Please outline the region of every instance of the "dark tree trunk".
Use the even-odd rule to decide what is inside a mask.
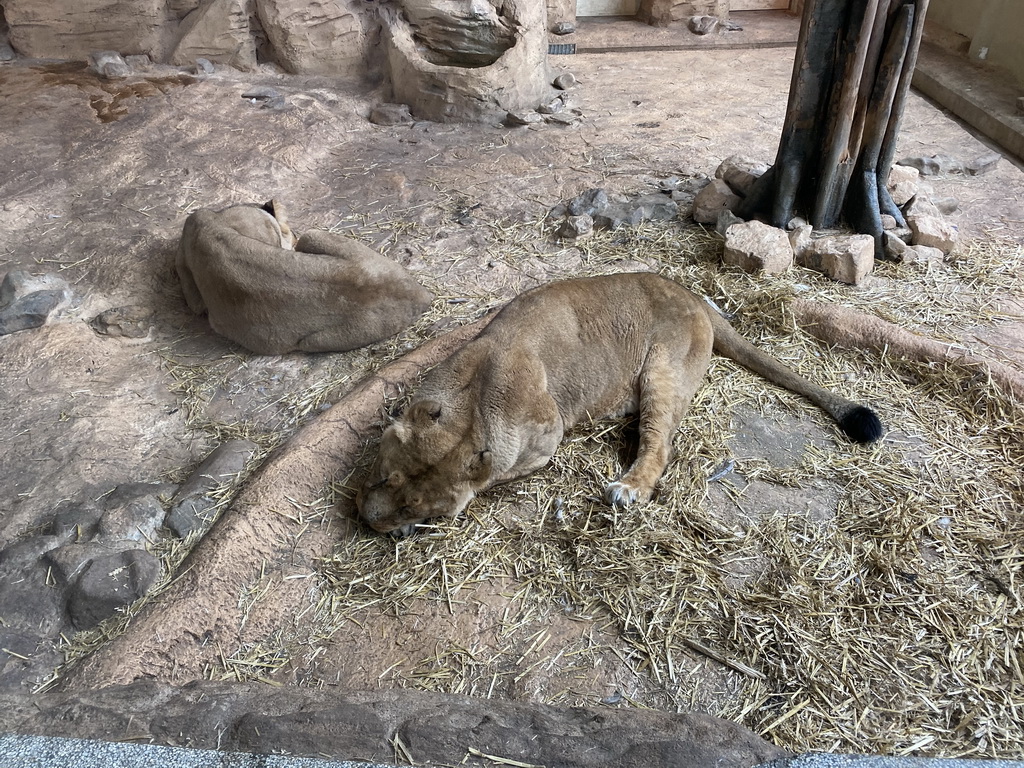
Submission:
[[[804,8],[786,116],[775,164],[755,184],[736,213],[745,218],[763,217],[782,229],[799,213],[816,228],[836,227],[841,217],[856,231],[874,236],[876,257],[883,257],[881,214],[890,214],[904,227],[903,217],[885,186],[893,160],[900,124],[916,60],[929,0],[807,0]]]

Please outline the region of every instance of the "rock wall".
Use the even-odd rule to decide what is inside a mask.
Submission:
[[[728,18],[730,9],[729,0],[641,0],[636,19],[655,26],[666,26],[674,22],[684,20],[691,16],[717,16],[721,18]]]
[[[123,54],[147,54],[154,62],[187,65],[200,58],[250,71],[263,61],[272,61],[291,74],[355,75],[364,72],[376,38],[376,8],[358,0],[60,0],[43,4],[35,0],[0,0],[13,50],[29,58],[84,60],[94,51],[113,50]]]

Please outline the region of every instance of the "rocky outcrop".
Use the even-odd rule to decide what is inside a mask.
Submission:
[[[440,121],[479,120],[537,106],[552,94],[547,64],[547,36],[544,5],[526,0],[511,0],[503,4],[500,11],[485,1],[451,3],[446,0],[407,0],[401,13],[382,8],[388,59],[394,101],[407,104],[416,118]]]
[[[641,0],[636,19],[655,26],[666,26],[674,22],[678,22],[693,16],[705,16],[727,18],[729,13],[729,0]]]
[[[187,65],[201,57],[217,63],[226,64],[242,70],[253,70],[256,64],[256,44],[250,30],[249,15],[241,0],[206,0],[184,18],[169,58],[172,64]]]
[[[317,2],[306,2],[302,0],[257,0],[256,7],[258,16],[273,51],[274,58],[283,69],[294,74],[351,74],[363,68],[363,30],[359,18],[337,0],[321,0]]]

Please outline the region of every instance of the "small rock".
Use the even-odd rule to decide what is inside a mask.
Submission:
[[[108,79],[122,79],[127,77],[131,74],[131,70],[119,52],[113,51],[102,51],[91,53],[88,57],[89,67],[101,77]]]
[[[546,217],[549,220],[558,220],[564,217],[568,214],[568,206],[564,203],[558,203],[549,210]]]
[[[756,180],[768,170],[768,164],[738,155],[734,155],[725,159],[717,168],[715,174],[716,178],[723,179],[735,193],[742,196],[746,195]]]
[[[17,299],[29,294],[40,291],[69,291],[68,285],[65,280],[56,275],[46,274],[35,276],[24,270],[12,270],[7,272],[3,280],[0,284],[0,308],[6,307],[14,303]]]
[[[923,194],[919,193],[912,198],[902,209],[905,217],[920,216],[927,216],[940,217],[941,215],[937,207],[931,201],[928,197]]]
[[[901,240],[906,244],[910,243],[912,239],[912,232],[909,227],[898,227],[890,232],[891,234]]]
[[[798,259],[809,246],[812,240],[813,227],[809,224],[805,223],[792,230],[789,234],[789,239],[795,255]]]
[[[560,98],[557,97],[537,107],[536,111],[543,115],[549,115],[559,113],[564,109],[565,105],[564,101]]]
[[[903,261],[905,252],[909,246],[901,239],[891,232],[887,231],[883,233],[883,251],[886,257],[894,261]]]
[[[562,36],[575,33],[576,29],[575,25],[573,23],[566,21],[560,21],[555,23],[551,29],[552,33],[556,35]]]
[[[965,169],[969,175],[982,175],[987,173],[994,169],[1002,158],[1002,155],[996,152],[989,152],[974,159],[965,164]]]
[[[203,75],[210,75],[215,73],[215,67],[213,63],[207,59],[200,57],[195,60],[194,70],[196,74]]]
[[[642,196],[634,200],[633,204],[639,207],[644,220],[659,221],[672,221],[678,214],[678,206],[675,202],[661,194],[656,194]]]
[[[151,329],[150,319],[153,313],[150,308],[136,305],[113,308],[106,310],[93,318],[88,324],[99,334],[115,337],[136,338],[142,338],[147,337]]]
[[[577,124],[581,120],[581,115],[576,111],[571,112],[567,111],[554,114],[549,114],[543,116],[545,122],[565,127],[569,127]]]
[[[880,218],[883,231],[894,230],[898,225],[898,221],[894,216],[887,214],[881,214]]]
[[[582,239],[592,234],[594,229],[594,220],[589,214],[581,214],[567,217],[559,228],[556,233],[560,238],[575,239]]]
[[[814,239],[810,243],[797,257],[797,262],[803,266],[821,272],[836,281],[855,285],[859,283],[872,271],[874,264],[874,239],[869,235],[838,235]]]
[[[957,227],[940,216],[922,215],[907,216],[907,222],[912,232],[912,244],[917,245],[923,245],[938,248],[944,255],[951,253],[958,239],[959,235]]]
[[[529,111],[527,112],[508,112],[504,120],[505,125],[513,127],[518,126],[522,126],[543,123],[544,117],[535,111]]]
[[[560,90],[568,90],[577,84],[577,78],[571,73],[566,72],[559,75],[554,79],[553,84],[554,87]]]
[[[658,189],[664,193],[669,194],[678,190],[682,180],[677,176],[673,176],[665,179],[658,180]]]
[[[799,229],[801,227],[808,225],[807,221],[801,217],[795,216],[787,223],[786,228],[787,230],[792,231]]]
[[[592,188],[579,195],[571,200],[568,205],[568,214],[571,216],[586,214],[592,216],[609,204],[609,199],[605,190],[600,188]]]
[[[124,57],[125,62],[132,72],[145,72],[152,69],[152,61],[147,54],[131,54]]]
[[[906,246],[901,258],[904,263],[913,264],[938,263],[942,263],[944,259],[944,254],[940,249],[924,245],[915,245],[913,246]]]
[[[15,59],[16,55],[14,50],[6,40],[0,40],[0,62],[11,61]]]
[[[172,508],[165,518],[165,524],[182,539],[194,531],[205,529],[209,522],[204,515],[216,504],[211,494],[222,487],[232,483],[258,449],[258,445],[245,439],[235,439],[223,443],[210,454],[181,486],[172,500]]]
[[[772,274],[784,272],[792,266],[794,259],[794,254],[789,237],[786,232],[759,221],[750,221],[732,225],[727,231],[722,262],[738,266],[747,272]]]
[[[413,123],[414,119],[411,114],[409,106],[405,104],[384,103],[374,106],[371,110],[369,117],[369,121],[375,124],[388,126],[395,125],[404,125]]]
[[[98,535],[101,540],[113,542],[118,541],[133,541],[141,544],[154,541],[165,517],[165,511],[156,496],[144,496],[122,505],[116,506],[106,511],[99,520]]]
[[[134,549],[91,560],[68,593],[68,613],[74,625],[80,630],[91,628],[112,615],[120,608],[129,605],[144,595],[156,581],[162,570],[160,560],[145,550]]]
[[[895,164],[891,168],[886,186],[896,206],[903,206],[913,198],[918,192],[918,181],[920,177],[920,172],[917,168]]]
[[[963,164],[958,160],[947,155],[938,154],[930,157],[918,156],[907,157],[898,161],[898,165],[916,168],[923,176],[945,175],[965,172]]]
[[[600,209],[593,217],[595,229],[613,230],[625,226],[638,226],[644,219],[644,213],[642,207],[634,204],[624,203],[609,203]]]
[[[67,302],[66,293],[62,291],[38,291],[19,298],[10,305],[0,310],[0,336],[24,330],[40,327],[45,324],[51,313]]]
[[[716,232],[725,237],[728,230],[733,225],[742,223],[745,221],[728,210],[722,210],[715,224]]]
[[[740,204],[741,198],[735,194],[726,182],[721,179],[714,179],[696,195],[694,200],[693,215],[694,220],[699,223],[709,224],[716,223],[720,214],[724,210],[733,210]]]
[[[959,203],[957,199],[953,197],[946,197],[944,198],[933,198],[932,203],[941,214],[948,215],[953,213],[959,209]]]
[[[716,16],[702,15],[696,15],[690,17],[687,21],[687,26],[690,31],[697,35],[706,35],[714,31],[718,26],[719,20]]]

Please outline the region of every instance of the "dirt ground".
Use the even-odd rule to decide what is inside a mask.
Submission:
[[[62,500],[105,491],[120,483],[182,479],[223,438],[241,433],[272,449],[377,365],[541,282],[592,270],[590,250],[553,244],[541,221],[549,208],[591,187],[632,194],[652,191],[659,179],[712,173],[722,159],[736,153],[772,161],[783,117],[793,50],[776,49],[593,54],[553,58],[554,71],[572,71],[581,82],[571,94],[584,119],[575,127],[508,128],[497,124],[376,127],[365,118],[380,94],[371,88],[342,90],[329,81],[221,72],[206,79],[159,71],[129,88],[99,83],[79,65],[14,63],[0,67],[0,250],[4,268],[57,273],[70,282],[76,298],[55,323],[0,338],[4,387],[0,397],[0,548],[27,533]],[[254,578],[245,594],[206,595],[215,602],[254,606],[247,628],[212,626],[218,638],[234,638],[235,648],[211,644],[140,670],[119,648],[123,669],[106,658],[68,684],[93,685],[145,676],[180,684],[196,678],[267,679],[283,685],[339,686],[350,691],[400,686],[557,703],[690,708],[750,721],[740,690],[750,675],[697,651],[675,657],[669,683],[610,612],[578,611],[584,601],[533,599],[524,573],[477,577],[470,552],[459,552],[462,590],[411,595],[405,603],[360,594],[360,612],[327,610],[352,595],[361,575],[345,572],[344,562],[355,550],[374,548],[383,564],[407,551],[339,518],[326,502],[311,507],[307,522],[327,561],[292,562],[273,579]],[[343,355],[254,356],[217,337],[184,304],[173,268],[173,254],[185,215],[194,209],[274,198],[286,202],[296,231],[318,227],[353,233],[400,261],[436,293],[440,316],[391,342]],[[799,485],[779,481],[780,471],[797,466],[806,451],[834,445],[832,432],[768,398],[734,409],[729,440],[734,451],[776,471],[713,488],[702,504],[712,533],[763,520],[780,510],[827,521],[849,509],[839,472]],[[960,200],[953,218],[965,239],[1024,245],[1024,171],[1006,158],[988,175],[935,178],[936,195]],[[911,97],[898,156],[941,153],[972,160],[990,147],[920,96]],[[922,329],[1024,370],[1024,320],[1008,310],[1016,296],[1000,295],[1001,319]],[[555,514],[529,483],[510,492],[538,500],[518,507],[508,495],[480,499],[465,526],[539,536],[528,516]],[[152,310],[152,332],[142,341],[98,336],[86,322],[105,308],[137,304]],[[240,96],[257,82],[286,94],[287,110],[266,110]],[[230,551],[221,567],[251,574],[256,558],[242,548]],[[20,685],[34,687],[53,670],[27,664]],[[203,634],[200,627],[162,626],[162,639]],[[789,710],[778,696],[760,731]],[[743,582],[758,566],[737,563],[729,578]],[[993,752],[965,737],[962,754]],[[624,257],[608,270],[651,267]],[[820,737],[814,748],[857,745]],[[855,378],[871,358],[851,357]]]

